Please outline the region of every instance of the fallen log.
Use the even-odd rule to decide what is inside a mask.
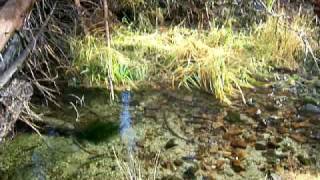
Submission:
[[[21,112],[25,109],[27,105],[30,100],[33,93],[33,88],[30,82],[22,80],[14,79],[10,81],[13,75],[23,63],[29,56],[29,55],[34,49],[36,47],[37,41],[47,25],[52,15],[55,8],[55,4],[51,10],[51,11],[49,16],[43,23],[35,36],[30,37],[30,41],[23,50],[21,47],[21,38],[17,35],[16,30],[21,27],[24,19],[25,15],[17,17],[18,16],[14,15],[13,22],[6,21],[10,26],[15,28],[10,31],[12,37],[9,43],[4,30],[9,28],[2,26],[2,22],[5,21],[4,16],[2,9],[0,9],[0,44],[6,40],[8,44],[6,48],[5,47],[3,53],[3,57],[1,54],[0,69],[0,143],[7,134],[11,131],[19,117]],[[18,3],[17,6],[23,6],[24,2],[22,1],[29,1],[30,8],[34,0],[10,0],[2,7],[12,7],[14,2]],[[19,10],[17,11],[13,10],[12,13],[22,14]],[[28,11],[25,5],[24,12],[25,13],[29,12]],[[21,10],[21,7],[16,7],[16,8]],[[21,48],[18,53],[16,51]],[[6,6],[9,4],[11,6]],[[9,11],[8,9],[5,10]]]
[[[24,108],[25,108],[26,102],[27,104],[30,100],[33,93],[33,89],[31,83],[21,80],[14,79],[8,86],[0,90],[0,142],[2,141],[7,134],[11,131]]]
[[[26,16],[30,10],[35,0],[8,0],[3,6],[0,10],[0,52],[3,50],[6,44],[15,32],[15,31],[20,29],[22,27],[24,20]]]

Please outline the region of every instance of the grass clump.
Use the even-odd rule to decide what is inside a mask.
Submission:
[[[144,79],[147,71],[147,66],[142,63],[140,63],[129,58],[116,49],[112,47],[107,47],[104,39],[99,37],[91,36],[87,36],[82,39],[75,39],[71,40],[72,53],[73,53],[75,58],[73,62],[73,66],[83,77],[84,81],[92,85],[103,85],[109,86],[109,78],[111,78],[113,82],[117,87],[122,86],[135,86],[135,82],[137,82]]]
[[[77,40],[73,43],[76,56],[74,65],[87,79],[98,84],[102,82],[107,83],[107,69],[112,68],[113,75],[112,76],[116,85],[127,84],[135,85],[135,81],[147,80],[148,77],[156,82],[170,82],[175,87],[185,87],[189,89],[199,89],[214,94],[216,98],[226,103],[231,104],[230,97],[239,94],[243,95],[240,87],[251,87],[250,80],[254,78],[256,74],[260,74],[268,72],[271,67],[284,68],[294,70],[298,68],[303,50],[303,44],[296,29],[312,34],[310,24],[302,24],[307,21],[300,17],[295,17],[290,19],[284,19],[277,17],[271,17],[265,22],[252,27],[250,31],[239,29],[236,32],[230,22],[228,26],[221,27],[213,26],[208,30],[195,30],[179,27],[169,28],[160,32],[147,33],[143,33],[126,29],[121,29],[114,34],[112,44],[109,50],[101,38],[93,37],[86,37],[82,40]],[[108,59],[112,61],[112,67],[108,66]]]
[[[257,27],[251,39],[255,45],[255,55],[257,59],[265,60],[269,64],[275,67],[283,68],[287,68],[291,70],[297,69],[299,65],[299,54],[301,54],[303,47],[302,41],[298,34],[299,33],[294,32],[293,26],[287,26],[283,23],[281,23],[281,19],[275,18],[269,18],[266,23],[261,25]]]

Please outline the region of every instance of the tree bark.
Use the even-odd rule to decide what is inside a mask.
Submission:
[[[33,89],[32,84],[23,80],[14,79],[8,86],[0,90],[0,143],[4,139],[7,134],[11,131],[24,108],[25,108],[25,104],[29,102],[33,93]]]
[[[22,27],[24,19],[35,1],[36,0],[8,0],[3,6],[0,10],[0,52],[3,50],[6,44],[15,31],[20,29]]]

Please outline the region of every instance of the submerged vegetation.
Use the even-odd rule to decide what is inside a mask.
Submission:
[[[265,22],[257,24],[249,30],[243,29],[235,29],[231,22],[226,22],[223,27],[213,26],[207,30],[198,30],[181,27],[164,28],[148,33],[121,27],[113,34],[110,48],[106,45],[104,37],[97,35],[88,35],[83,38],[72,39],[71,45],[75,59],[73,66],[83,77],[83,81],[93,85],[104,86],[108,87],[109,71],[113,72],[111,77],[116,87],[128,86],[136,88],[143,80],[151,79],[153,83],[166,82],[176,87],[185,87],[189,89],[199,89],[213,94],[218,99],[226,103],[231,104],[230,97],[241,93],[241,87],[250,87],[250,82],[254,81],[255,76],[270,71],[273,67],[282,68],[294,71],[298,68],[304,53],[304,41],[298,32],[303,32],[312,37],[314,33],[309,18],[298,15],[290,19],[279,17],[269,17]]]

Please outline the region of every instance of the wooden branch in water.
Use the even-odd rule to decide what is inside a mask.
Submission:
[[[22,27],[24,19],[31,8],[35,0],[8,0],[0,10],[0,52],[3,50],[6,44],[15,31],[20,29]]]

